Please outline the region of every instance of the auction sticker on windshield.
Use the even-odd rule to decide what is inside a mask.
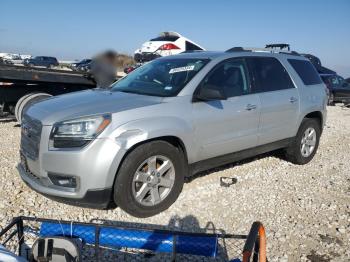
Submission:
[[[169,71],[169,74],[177,73],[179,72],[190,71],[194,70],[195,66],[193,65],[189,66],[186,66],[182,67],[174,68]]]

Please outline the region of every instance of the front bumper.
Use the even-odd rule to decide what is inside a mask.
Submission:
[[[100,209],[108,207],[111,203],[114,180],[119,164],[125,152],[115,140],[106,138],[104,139],[96,139],[84,148],[77,150],[48,150],[48,139],[50,127],[44,126],[39,147],[37,159],[33,160],[24,152],[25,161],[18,164],[18,170],[22,179],[30,188],[47,197],[57,201],[73,205],[96,208]],[[67,176],[76,178],[77,184],[75,188],[70,188],[55,185],[49,177],[53,175]]]
[[[157,58],[161,57],[162,56],[156,53],[151,53],[143,52],[141,53],[137,53],[134,55],[134,59],[136,62],[141,63],[151,61]]]
[[[48,193],[44,193],[44,191],[40,188],[40,184],[31,179],[31,174],[27,173],[20,163],[17,168],[23,181],[33,190],[42,195],[52,200],[66,204],[82,207],[85,207],[97,209],[104,209],[109,208],[115,206],[112,196],[113,189],[111,188],[88,190],[82,198],[71,198],[68,196],[64,197],[51,194],[52,192]]]

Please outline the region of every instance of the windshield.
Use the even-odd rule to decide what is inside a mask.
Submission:
[[[112,86],[112,91],[119,91],[147,95],[167,97],[172,96],[176,96],[193,77],[208,63],[209,59],[193,59],[182,58],[178,59],[161,59],[155,60],[142,66],[114,84]]]

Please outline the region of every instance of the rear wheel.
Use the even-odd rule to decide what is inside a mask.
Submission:
[[[335,105],[334,100],[334,95],[331,91],[328,98],[328,100],[327,104],[330,106],[334,106]]]
[[[311,161],[315,154],[318,148],[321,132],[321,128],[320,124],[318,120],[309,118],[305,118],[302,122],[299,129],[298,133],[293,142],[286,150],[286,156],[287,160],[295,164],[301,165],[306,164]]]
[[[52,96],[52,95],[45,93],[30,93],[32,94],[25,95],[22,100],[20,99],[17,104],[18,104],[17,110],[16,117],[17,120],[21,125],[23,114],[28,107],[33,104],[43,100],[47,98]]]
[[[139,146],[129,153],[123,162],[117,175],[114,187],[114,200],[117,205],[125,211],[130,214],[137,217],[147,217],[155,215],[165,210],[173,204],[178,197],[183,187],[185,170],[186,170],[183,152],[179,149],[164,141],[154,141]]]

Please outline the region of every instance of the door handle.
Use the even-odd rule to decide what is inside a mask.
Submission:
[[[298,101],[299,100],[295,97],[291,97],[289,101],[291,102],[289,103],[294,103]]]
[[[257,107],[257,106],[252,104],[248,104],[246,107],[246,110],[251,111],[251,110],[255,110]]]

